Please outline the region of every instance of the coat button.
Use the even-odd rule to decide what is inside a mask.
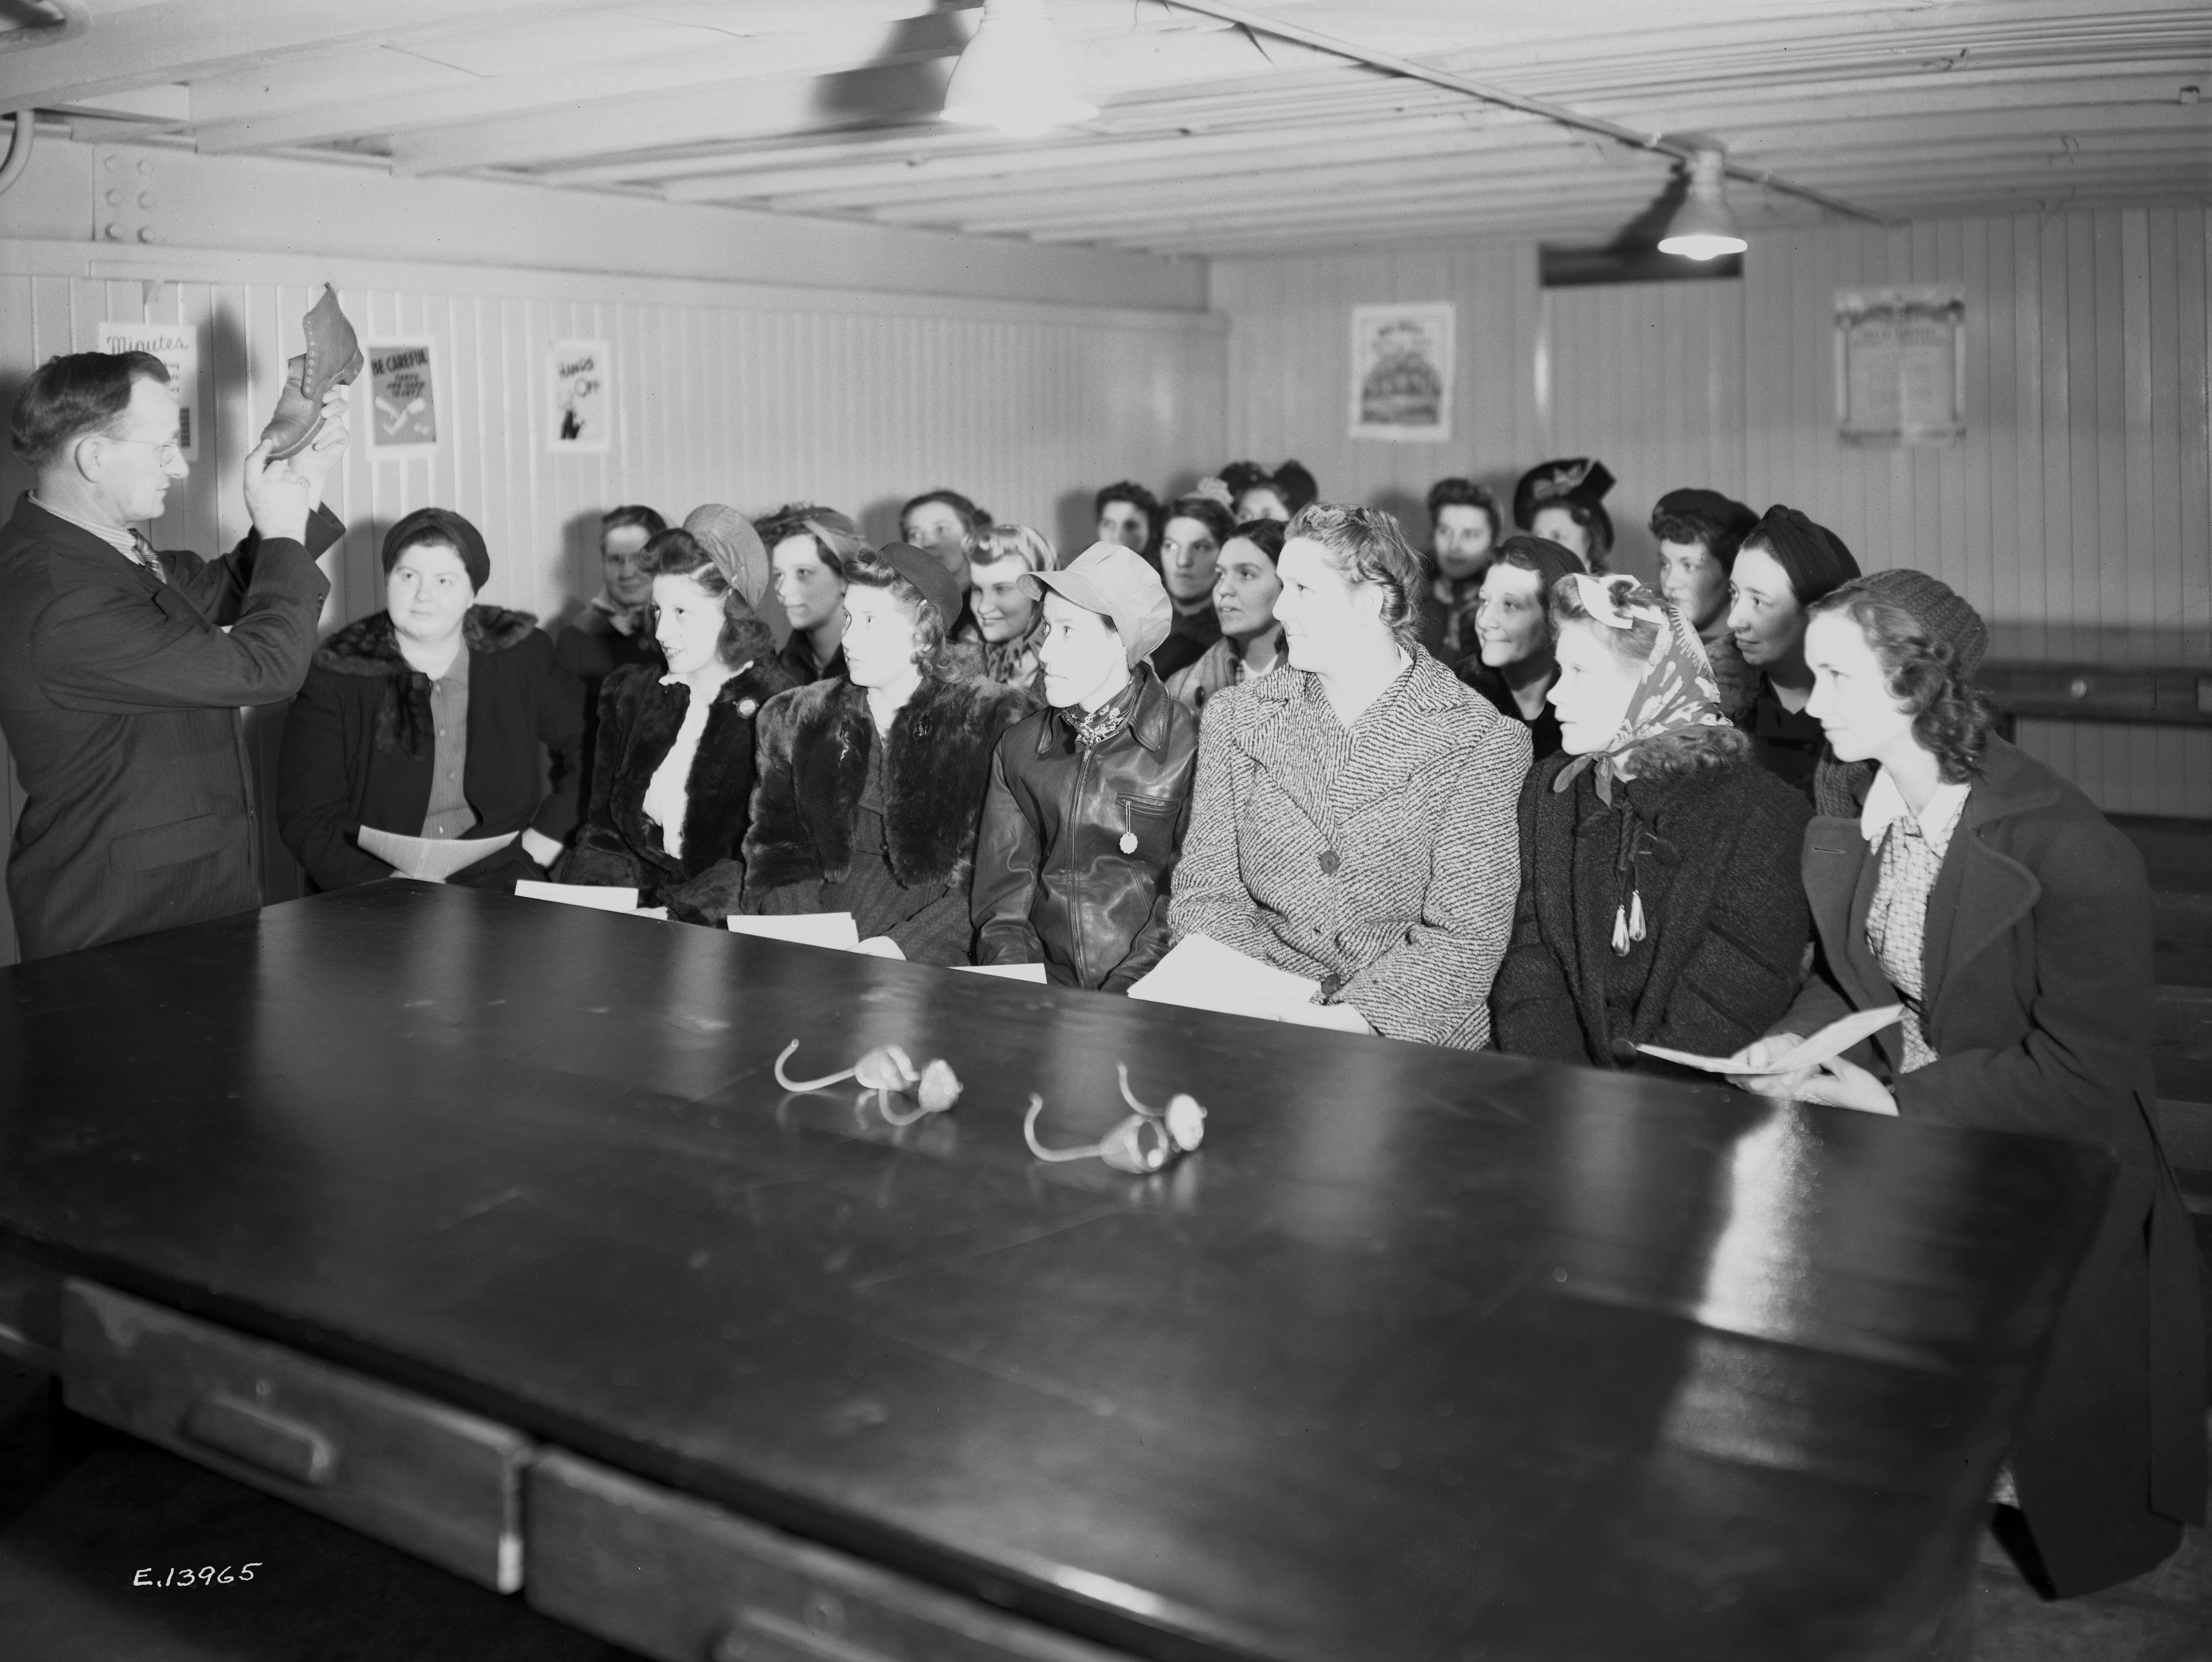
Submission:
[[[1119,840],[1119,847],[1123,855],[1133,855],[1137,852],[1139,841],[1133,831],[1124,831]]]
[[[1319,868],[1324,875],[1334,876],[1339,869],[1340,859],[1336,852],[1332,849],[1323,851],[1318,857]]]
[[[1611,1040],[1610,1048],[1613,1058],[1615,1062],[1624,1066],[1633,1065],[1639,1058],[1640,1054],[1634,1041],[1627,1038],[1616,1036]]]

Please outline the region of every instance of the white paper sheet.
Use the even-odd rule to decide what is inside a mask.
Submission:
[[[635,887],[581,885],[523,880],[516,882],[514,893],[520,897],[538,899],[592,909],[628,913],[636,912],[640,891]]]
[[[1047,985],[1048,980],[1045,967],[1042,963],[1006,964],[957,966],[951,967],[962,972],[994,977],[1037,985]]]
[[[1204,935],[1192,935],[1177,943],[1152,970],[1128,990],[1132,998],[1298,1024],[1364,1032],[1365,1026],[1348,1007],[1320,1005],[1312,1002],[1320,984],[1247,956]]]
[[[357,844],[367,852],[392,865],[401,876],[441,883],[451,875],[509,846],[520,833],[509,833],[497,837],[471,839],[431,839],[404,835],[364,826],[357,830]]]
[[[1726,1076],[1771,1075],[1798,1071],[1835,1058],[1902,1017],[1903,1005],[1894,1004],[1850,1014],[1805,1039],[1798,1047],[1760,1070],[1746,1067],[1727,1058],[1705,1057],[1652,1045],[1639,1045],[1638,1048],[1644,1052],[1679,1065]]]
[[[730,915],[726,920],[728,930],[737,934],[851,951],[858,948],[859,938],[854,913],[842,912],[783,916]]]

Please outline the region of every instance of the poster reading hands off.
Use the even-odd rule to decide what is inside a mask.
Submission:
[[[604,340],[565,340],[554,343],[548,359],[550,403],[548,446],[552,452],[604,453],[609,449],[613,408],[609,385],[609,346]]]

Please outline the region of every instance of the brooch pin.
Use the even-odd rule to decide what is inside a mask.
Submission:
[[[1037,1141],[1034,1126],[1044,1107],[1042,1096],[1033,1093],[1024,1125],[1024,1136],[1032,1154],[1042,1162],[1060,1162],[1097,1157],[1115,1170],[1138,1174],[1155,1174],[1201,1144],[1206,1111],[1188,1094],[1177,1093],[1163,1109],[1138,1101],[1130,1089],[1126,1064],[1116,1063],[1121,1094],[1133,1112],[1094,1144],[1060,1149],[1048,1149]]]

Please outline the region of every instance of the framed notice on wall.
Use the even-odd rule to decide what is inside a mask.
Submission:
[[[421,340],[371,344],[366,348],[371,391],[369,449],[373,458],[396,458],[434,453],[439,438],[438,389],[431,342]]]
[[[1840,437],[1854,445],[1938,445],[1957,441],[1965,433],[1965,292],[1961,284],[1838,290],[1835,307],[1836,386]]]
[[[610,346],[600,340],[565,340],[554,343],[548,357],[550,405],[548,449],[556,453],[604,453],[609,449],[612,414],[609,373]]]
[[[96,350],[106,355],[143,350],[161,360],[180,402],[178,444],[186,461],[198,460],[198,331],[193,325],[120,323],[102,323],[98,326]]]
[[[1349,437],[1438,443],[1449,441],[1455,369],[1455,307],[1451,302],[1352,307]]]

